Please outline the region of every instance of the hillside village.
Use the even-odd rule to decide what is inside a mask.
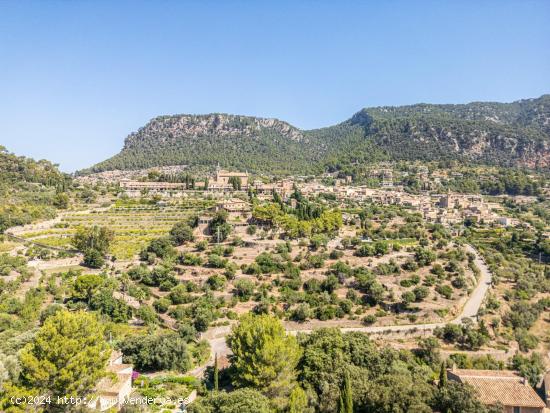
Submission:
[[[181,204],[205,203],[198,215],[193,237],[198,246],[203,240],[214,243],[212,253],[204,253],[192,246],[177,247],[183,261],[190,259],[207,262],[205,268],[197,267],[189,274],[175,266],[178,282],[201,285],[225,300],[232,299],[230,284],[238,291],[255,263],[261,250],[279,252],[282,244],[295,261],[312,250],[300,242],[289,240],[282,231],[270,232],[271,225],[257,211],[259,205],[280,202],[296,209],[300,201],[296,194],[342,211],[342,229],[321,250],[334,248],[323,267],[336,268],[344,262],[352,266],[362,264],[379,272],[388,263],[406,268],[413,256],[411,246],[402,251],[391,238],[365,237],[362,241],[378,246],[388,243],[393,251],[361,258],[357,249],[348,250],[349,237],[354,235],[359,217],[355,211],[358,206],[370,205],[380,208],[380,215],[369,216],[374,226],[386,226],[385,207],[403,217],[417,215],[425,225],[438,225],[449,231],[449,239],[461,236],[467,225],[491,228],[533,230],[533,225],[510,215],[499,197],[436,191],[439,185],[456,172],[432,171],[422,167],[417,171],[423,189],[413,192],[399,184],[398,173],[385,165],[368,173],[379,180],[375,185],[354,184],[352,176],[339,178],[335,173],[316,177],[303,176],[272,179],[251,176],[248,172],[228,171],[217,168],[213,174],[202,179],[173,178],[186,172],[185,166],[127,172],[123,171],[104,172],[76,179],[80,186],[115,189],[114,204],[94,212],[107,215],[99,221],[91,214],[95,222],[116,222],[113,212],[141,214],[150,208],[167,213]],[[300,315],[301,307],[295,307],[284,327],[293,334],[331,326],[368,333],[373,339],[394,346],[408,348],[416,345],[417,339],[429,333],[438,334],[451,323],[461,323],[470,316],[474,323],[485,322],[481,311],[482,301],[475,304],[471,297],[476,295],[487,305],[487,292],[481,293],[485,280],[478,275],[490,277],[491,271],[478,255],[466,268],[459,270],[467,278],[465,291],[452,298],[436,288],[434,298],[421,299],[414,307],[407,304],[394,315],[393,304],[372,312],[352,304],[351,311],[334,315]],[[550,378],[550,372],[533,389],[518,372],[458,369],[453,358],[445,373],[450,380],[470,384],[480,392],[482,401],[487,405],[504,404],[506,411],[543,412],[547,398],[550,408],[550,396],[545,396]],[[124,364],[118,349],[110,356],[106,369],[115,376],[103,379],[96,385],[97,397],[94,408],[101,411],[122,408],[128,399],[140,400],[140,391],[134,387],[142,380],[132,364]],[[230,364],[231,352],[224,343],[235,317],[259,308],[265,302],[240,298],[222,319],[200,333],[211,349],[209,356],[201,360],[211,366],[215,362],[227,368]],[[27,240],[46,249],[54,227],[63,240],[64,223],[80,216],[84,218],[90,211],[76,211],[53,223],[53,228],[32,224],[6,232],[16,240]],[[146,306],[169,305],[174,293],[166,293],[162,286],[151,289],[155,301],[141,298],[133,292],[114,290],[111,296],[136,314],[129,322],[143,325],[140,313]],[[384,287],[406,299],[407,293],[403,286],[419,283],[405,271],[405,278],[395,284],[394,276],[378,275]],[[80,261],[78,255],[73,258],[44,257],[44,264],[35,259],[38,268],[70,268]],[[176,307],[161,311],[157,317],[169,328],[176,329],[179,324]],[[514,350],[502,351],[484,343],[479,352],[502,362],[508,359]],[[233,240],[211,228],[222,212],[232,229]],[[226,275],[236,269],[226,262],[220,266],[213,261],[216,251],[241,264],[236,277]],[[135,259],[129,257],[112,263],[115,271],[135,271]],[[317,265],[301,267],[302,279],[324,279]],[[353,297],[353,284],[343,281],[335,291],[338,297]],[[536,196],[514,196],[514,202],[527,205],[536,202]],[[456,241],[444,248],[441,257],[452,256],[453,248],[462,249]],[[269,272],[257,278],[277,285],[278,281]],[[197,392],[186,392],[182,406],[195,400]],[[228,284],[220,290],[212,284],[226,278]],[[431,294],[430,289],[420,287],[413,290],[418,294]],[[430,276],[419,272],[423,285],[429,285]],[[394,229],[404,224],[399,219],[389,221]],[[470,261],[477,253],[471,246],[467,246]],[[285,311],[282,302],[273,306],[273,311]],[[452,345],[442,350],[447,355],[453,355]],[[438,259],[432,269],[447,265]],[[255,227],[261,228],[262,234],[249,231]],[[506,399],[504,388],[515,396]],[[205,368],[196,366],[198,378]],[[149,264],[158,261],[149,254]],[[363,321],[353,313],[362,314]],[[159,177],[173,177],[163,181]]]
[[[550,413],[550,24],[550,0],[346,2],[56,1],[4,0],[0,2],[0,107],[0,413]]]
[[[443,375],[451,382],[469,386],[476,412],[502,405],[505,412],[543,412],[548,406],[549,367],[548,294],[549,225],[545,214],[548,192],[546,176],[538,173],[511,175],[489,168],[474,170],[488,193],[460,189],[471,184],[471,168],[442,169],[430,164],[393,165],[382,162],[349,176],[336,172],[313,176],[268,176],[213,167],[209,174],[182,166],[107,172],[75,177],[65,197],[51,194],[62,201],[55,215],[6,228],[2,245],[4,294],[17,293],[3,305],[24,309],[32,303],[35,313],[70,309],[50,318],[54,323],[86,309],[108,321],[108,354],[101,366],[106,375],[93,384],[94,399],[88,406],[100,411],[129,411],[128,400],[144,404],[145,411],[194,411],[210,400],[215,365],[220,376],[218,386],[229,391],[234,382],[226,377],[238,366],[232,338],[246,322],[274,323],[287,335],[313,346],[327,334],[333,339],[358,340],[381,357],[380,349],[416,356],[419,363],[439,373],[439,380],[427,380],[425,391],[436,392]],[[331,413],[335,397],[310,388],[308,398],[318,393],[317,410]],[[0,349],[12,358],[10,339]],[[17,327],[1,334],[17,337]],[[349,368],[369,368],[351,363]],[[315,385],[312,377],[303,386]]]
[[[47,319],[53,329],[95,313],[90,322],[105,332],[94,336],[104,347],[93,383],[88,383],[89,408],[107,412],[202,412],[204,405],[222,403],[223,397],[252,398],[271,407],[271,403],[256,387],[234,389],[253,361],[244,362],[234,341],[241,334],[259,334],[267,328],[279,332],[279,339],[302,355],[286,359],[292,372],[291,383],[277,390],[279,411],[288,411],[294,391],[306,400],[303,412],[332,413],[346,387],[346,374],[358,368],[368,378],[373,364],[351,359],[337,375],[327,374],[320,384],[315,374],[306,378],[306,369],[342,369],[307,358],[308,349],[351,339],[376,359],[388,356],[404,360],[411,372],[399,379],[419,383],[430,397],[418,402],[435,412],[462,398],[473,406],[458,413],[543,412],[550,408],[549,266],[550,254],[549,178],[547,172],[434,162],[354,164],[349,174],[339,170],[316,175],[274,175],[223,169],[217,163],[207,170],[184,165],[98,172],[70,177],[51,171],[48,180],[7,189],[1,248],[0,308],[9,320],[0,354],[6,354],[6,378],[21,382],[17,353],[27,325],[41,334]],[[42,197],[31,217],[26,201],[16,208],[12,207],[38,189]],[[383,408],[374,400],[361,399],[366,392],[353,396],[371,412]],[[19,413],[11,401],[0,398],[0,405]],[[392,376],[401,374],[399,364],[388,364]],[[370,391],[383,392],[387,384],[376,384]],[[10,164],[22,161],[5,152]],[[34,342],[23,348],[40,353]],[[416,369],[430,369],[431,375],[415,373]],[[449,388],[465,394],[448,396]]]
[[[420,168],[418,175],[423,188],[427,188],[417,193],[406,192],[402,185],[394,185],[392,169],[373,170],[371,176],[380,177],[380,188],[374,188],[364,185],[353,185],[351,175],[339,180],[329,173],[317,179],[303,176],[294,178],[287,178],[266,183],[260,179],[252,180],[247,172],[229,172],[218,168],[209,179],[195,182],[193,188],[188,188],[185,183],[165,182],[153,182],[146,180],[132,180],[127,178],[125,171],[96,173],[78,179],[82,182],[93,184],[99,183],[116,184],[120,185],[121,193],[130,198],[138,198],[144,195],[157,195],[164,199],[183,198],[199,191],[203,191],[214,198],[221,199],[231,198],[232,194],[240,194],[244,197],[250,190],[261,200],[271,200],[275,193],[285,201],[289,200],[291,195],[296,188],[306,196],[331,195],[344,207],[349,202],[402,206],[421,213],[424,219],[430,222],[448,225],[461,223],[465,220],[505,226],[519,225],[519,220],[504,216],[501,203],[494,200],[486,200],[483,196],[448,192],[440,193],[429,189],[437,186],[441,181],[449,178],[448,174],[440,171],[429,173],[427,168]],[[513,199],[521,203],[532,203],[536,196],[518,196]],[[152,170],[141,171],[143,179]],[[225,201],[225,207],[231,209],[230,201]],[[323,182],[331,178],[332,186]],[[240,183],[238,189],[230,180]]]

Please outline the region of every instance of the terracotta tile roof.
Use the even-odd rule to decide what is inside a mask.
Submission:
[[[248,173],[246,172],[232,172],[224,170],[219,170],[218,173],[219,176],[227,176],[248,177]]]
[[[461,377],[481,377],[502,378],[506,378],[523,379],[517,372],[509,370],[486,370],[464,369],[452,369],[451,372]]]
[[[132,374],[117,374],[116,380],[110,377],[106,377],[102,378],[96,387],[96,389],[100,394],[105,395],[110,394],[117,395],[126,384],[131,378]]]
[[[453,374],[458,378],[460,382],[470,384],[476,391],[479,399],[483,404],[490,405],[494,405],[499,403],[505,406],[545,408],[545,404],[530,385],[516,372],[510,371],[470,370],[455,369],[448,371],[451,379]]]
[[[493,405],[499,403],[505,406],[530,407],[537,407],[542,408],[546,405],[529,385],[510,380],[478,378],[466,378],[465,382],[473,386],[478,392],[478,396],[481,402],[488,405]]]

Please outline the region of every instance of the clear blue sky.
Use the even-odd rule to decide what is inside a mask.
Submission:
[[[301,128],[322,127],[345,120],[362,107],[418,103],[460,103],[477,100],[508,101],[550,93],[550,1],[321,1],[105,1],[1,1],[0,6],[0,144],[19,154],[50,159],[69,171],[88,166],[119,152],[126,135],[160,114],[223,112],[281,118]]]

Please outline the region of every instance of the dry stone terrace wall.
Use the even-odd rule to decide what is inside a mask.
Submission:
[[[69,211],[50,221],[27,226],[10,229],[9,233],[21,242],[31,242],[41,247],[59,250],[71,250],[71,238],[78,226],[90,226],[94,225],[107,226],[115,232],[115,236],[110,253],[120,259],[131,259],[153,238],[164,236],[175,223],[185,219],[194,214],[198,214],[211,207],[213,202],[204,200],[185,200],[180,202],[163,206],[146,204],[119,202],[109,208],[101,208],[83,211]]]

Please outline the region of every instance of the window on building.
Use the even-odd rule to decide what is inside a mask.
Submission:
[[[514,407],[513,409],[513,413],[521,413],[520,409],[521,411],[520,407]]]

